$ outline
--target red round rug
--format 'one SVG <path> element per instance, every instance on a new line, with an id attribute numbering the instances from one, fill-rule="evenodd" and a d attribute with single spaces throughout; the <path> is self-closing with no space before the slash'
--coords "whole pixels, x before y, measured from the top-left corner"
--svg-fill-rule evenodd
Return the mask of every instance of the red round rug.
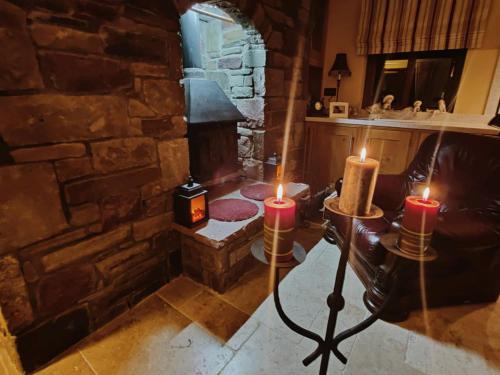
<path id="1" fill-rule="evenodd" d="M 266 184 L 253 184 L 255 185 L 250 185 L 243 187 L 240 191 L 243 196 L 247 198 L 259 201 L 263 201 L 265 199 L 269 197 L 274 196 L 274 189 L 272 185 Z"/>
<path id="2" fill-rule="evenodd" d="M 220 199 L 210 203 L 209 208 L 210 218 L 221 221 L 231 222 L 244 220 L 250 218 L 254 216 L 258 213 L 258 206 L 251 202 L 245 200 L 239 199 Z"/>

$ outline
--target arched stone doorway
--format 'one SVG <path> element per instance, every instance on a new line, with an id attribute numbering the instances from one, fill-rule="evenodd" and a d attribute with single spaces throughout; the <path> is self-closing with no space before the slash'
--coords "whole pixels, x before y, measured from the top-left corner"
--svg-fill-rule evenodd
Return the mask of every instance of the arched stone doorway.
<path id="1" fill-rule="evenodd" d="M 262 94 L 258 96 L 263 99 L 264 111 L 263 119 L 259 116 L 260 110 L 253 111 L 252 105 L 246 108 L 239 106 L 245 114 L 255 118 L 259 126 L 251 129 L 251 133 L 240 127 L 240 134 L 244 137 L 253 136 L 252 140 L 240 138 L 240 144 L 253 146 L 252 158 L 247 158 L 245 169 L 251 176 L 262 176 L 262 162 L 275 152 L 286 154 L 286 161 L 284 166 L 285 179 L 299 181 L 302 177 L 302 165 L 304 141 L 304 120 L 306 112 L 306 102 L 304 94 L 304 83 L 307 79 L 306 70 L 308 54 L 307 34 L 309 23 L 310 0 L 270 1 L 220 0 L 199 1 L 187 0 L 176 0 L 176 4 L 180 15 L 196 4 L 204 4 L 215 5 L 244 27 L 249 26 L 255 29 L 261 37 L 266 53 L 264 73 L 266 79 L 263 85 Z"/>
<path id="2" fill-rule="evenodd" d="M 262 169 L 264 154 L 264 97 L 266 92 L 265 79 L 266 51 L 263 38 L 247 18 L 235 8 L 225 7 L 225 11 L 215 5 L 202 3 L 193 5 L 181 18 L 184 58 L 184 73 L 186 88 L 186 101 L 191 172 L 196 177 L 210 179 L 217 177 L 219 181 L 232 171 L 231 165 L 233 157 L 235 166 L 239 165 L 240 174 L 253 179 L 262 179 Z M 208 96 L 191 89 L 191 78 L 197 81 L 197 90 L 211 90 L 207 81 L 215 81 L 223 92 L 214 90 L 212 95 Z M 227 122 L 231 120 L 229 113 L 236 117 L 228 130 L 216 130 L 222 127 L 218 122 Z M 209 117 L 203 125 L 189 123 L 192 117 L 204 118 Z M 199 131 L 207 132 L 203 139 L 204 145 L 199 145 Z M 234 139 L 231 132 L 236 130 L 236 121 L 238 140 Z M 204 155 L 200 155 L 199 147 L 205 148 Z M 192 96 L 203 96 L 203 100 L 198 100 Z M 230 152 L 233 148 L 230 142 L 234 142 L 235 152 Z M 212 169 L 215 176 L 207 177 Z M 244 122 L 237 110 L 245 117 Z M 198 117 L 192 112 L 199 112 Z"/>

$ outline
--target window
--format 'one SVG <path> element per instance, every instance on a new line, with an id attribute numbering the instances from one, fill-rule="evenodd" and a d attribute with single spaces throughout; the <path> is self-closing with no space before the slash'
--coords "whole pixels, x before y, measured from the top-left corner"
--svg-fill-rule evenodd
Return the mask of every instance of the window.
<path id="1" fill-rule="evenodd" d="M 414 101 L 418 100 L 422 101 L 422 110 L 438 108 L 438 100 L 442 98 L 446 101 L 448 111 L 452 113 L 463 68 L 466 53 L 466 49 L 461 50 L 431 51 L 390 54 L 369 55 L 366 73 L 363 106 L 365 107 L 381 101 L 385 95 L 392 94 L 395 98 L 392 108 L 401 109 L 413 105 Z"/>

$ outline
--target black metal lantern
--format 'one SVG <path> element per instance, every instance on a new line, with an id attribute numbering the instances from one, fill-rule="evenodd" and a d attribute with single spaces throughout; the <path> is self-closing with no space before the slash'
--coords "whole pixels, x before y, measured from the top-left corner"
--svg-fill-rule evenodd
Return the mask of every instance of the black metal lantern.
<path id="1" fill-rule="evenodd" d="M 281 156 L 274 152 L 273 155 L 268 158 L 264 163 L 264 181 L 273 183 L 281 180 L 283 176 L 282 175 L 282 171 Z"/>
<path id="2" fill-rule="evenodd" d="M 209 214 L 207 194 L 207 190 L 205 190 L 201 184 L 194 182 L 193 178 L 190 175 L 187 183 L 177 187 L 174 197 L 174 207 L 175 221 L 179 224 L 189 227 L 192 227 L 208 220 L 209 218 Z"/>

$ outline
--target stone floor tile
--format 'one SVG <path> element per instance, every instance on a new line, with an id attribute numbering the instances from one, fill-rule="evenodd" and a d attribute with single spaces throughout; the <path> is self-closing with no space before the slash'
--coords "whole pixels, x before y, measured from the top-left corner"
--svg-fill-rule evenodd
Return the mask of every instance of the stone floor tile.
<path id="1" fill-rule="evenodd" d="M 223 296 L 185 278 L 178 278 L 154 296 L 147 299 L 131 311 L 96 333 L 80 347 L 81 352 L 71 354 L 45 369 L 42 374 L 89 374 L 136 374 L 209 374 L 238 375 L 271 374 L 275 375 L 318 374 L 320 360 L 305 368 L 301 361 L 317 347 L 315 343 L 296 334 L 285 325 L 277 314 L 272 295 L 265 297 L 269 292 L 267 268 L 261 267 L 255 273 L 243 277 L 240 284 Z M 434 375 L 463 374 L 500 375 L 500 301 L 495 304 L 458 306 L 428 310 L 426 325 L 422 312 L 412 313 L 406 322 L 395 324 L 378 321 L 358 335 L 345 341 L 339 348 L 349 359 L 345 368 L 332 354 L 329 365 L 329 374 L 362 375 L 392 374 L 417 375 L 423 374 Z M 284 311 L 297 323 L 323 336 L 326 326 L 328 311 L 326 296 L 331 292 L 340 251 L 322 239 L 308 255 L 304 263 L 292 269 L 280 284 L 280 293 Z M 368 314 L 362 302 L 363 286 L 349 265 L 343 293 L 347 305 L 339 316 L 337 332 L 357 323 Z M 250 312 L 264 296 L 264 301 L 250 318 L 242 310 Z M 167 304 L 164 300 L 178 306 L 178 310 Z"/>
<path id="2" fill-rule="evenodd" d="M 323 229 L 314 223 L 312 223 L 310 227 L 299 227 L 296 232 L 295 240 L 301 244 L 305 249 L 308 252 L 317 245 L 322 238 L 324 231 Z"/>
<path id="3" fill-rule="evenodd" d="M 317 369 L 304 367 L 301 362 L 304 356 L 304 348 L 289 340 L 282 335 L 275 331 L 270 329 L 264 325 L 259 325 L 256 331 L 246 342 L 227 365 L 220 374 L 223 375 L 286 375 L 294 375 L 317 374 Z"/>
<path id="4" fill-rule="evenodd" d="M 194 321 L 198 323 L 209 331 L 214 335 L 221 339 L 225 342 L 229 340 L 249 318 L 249 315 L 239 310 L 225 301 L 218 297 L 215 293 L 205 290 L 197 296 L 181 306 L 180 311 Z"/>
<path id="5" fill-rule="evenodd" d="M 366 315 L 367 311 L 356 306 L 346 303 L 344 309 L 339 313 L 335 331 L 335 335 L 347 329 L 352 327 L 362 321 Z M 309 329 L 318 334 L 323 338 L 325 334 L 330 310 L 325 307 L 318 315 Z M 329 373 L 335 374 L 341 372 L 346 367 L 332 354 L 330 358 L 329 367 Z M 340 344 L 339 349 L 348 359 L 356 338 L 355 336 L 347 339 Z M 306 338 L 301 341 L 300 345 L 304 348 L 304 357 L 305 357 L 314 351 L 317 346 L 316 342 Z"/>
<path id="6" fill-rule="evenodd" d="M 318 289 L 325 295 L 332 293 L 334 285 L 336 272 L 340 255 L 340 251 L 336 245 L 327 244 L 323 252 L 319 256 L 312 269 L 307 272 L 308 274 L 325 275 L 325 282 L 316 283 Z M 347 266 L 342 294 L 345 300 L 351 304 L 363 309 L 365 308 L 363 301 L 363 295 L 366 289 L 361 282 L 348 262 Z"/>
<path id="7" fill-rule="evenodd" d="M 405 363 L 418 370 L 426 374 L 430 374 L 432 365 L 431 361 L 433 356 L 432 352 L 433 348 L 433 339 L 424 335 L 421 335 L 416 333 L 410 332 L 408 342 L 408 344 L 405 356 Z"/>
<path id="8" fill-rule="evenodd" d="M 281 304 L 286 315 L 296 323 L 308 329 L 316 317 L 321 310 L 326 307 L 326 302 L 315 295 L 308 293 L 304 294 L 299 290 L 295 288 L 286 286 L 293 284 L 288 280 L 292 273 L 280 283 L 280 298 Z M 273 295 L 270 295 L 256 311 L 253 316 L 264 325 L 271 329 L 275 330 L 286 337 L 290 341 L 298 343 L 302 340 L 302 337 L 289 329 L 282 321 L 277 312 L 274 301 Z"/>
<path id="9" fill-rule="evenodd" d="M 309 253 L 304 263 L 292 269 L 286 277 L 281 281 L 279 286 L 280 300 L 285 313 L 296 323 L 308 329 L 320 311 L 326 308 L 326 297 L 329 292 L 327 279 L 330 273 L 322 274 L 319 272 L 315 272 L 321 256 L 326 250 L 326 242 L 321 241 L 313 251 Z M 270 295 L 255 312 L 253 316 L 269 328 L 274 329 L 283 334 L 291 341 L 299 343 L 303 338 L 289 329 L 281 320 L 276 310 L 274 302 L 273 295 Z"/>
<path id="10" fill-rule="evenodd" d="M 213 375 L 218 374 L 234 355 L 233 351 L 211 333 L 195 323 L 192 323 L 166 345 L 162 347 L 161 353 L 157 353 L 160 358 L 153 362 L 147 372 L 142 372 L 142 374 L 184 375 Z"/>
<path id="11" fill-rule="evenodd" d="M 172 368 L 173 363 L 165 360 L 163 354 L 169 342 L 192 322 L 157 296 L 152 296 L 135 307 L 131 311 L 115 320 L 93 335 L 79 347 L 81 352 L 99 374 L 165 374 L 166 369 Z M 163 368 L 163 371 L 155 371 Z"/>
<path id="12" fill-rule="evenodd" d="M 201 293 L 205 289 L 202 285 L 197 283 L 189 278 L 185 276 L 180 276 L 170 282 L 161 289 L 157 291 L 161 298 L 168 302 L 172 307 L 178 308 L 191 299 Z"/>
<path id="13" fill-rule="evenodd" d="M 259 264 L 253 269 L 242 277 L 230 290 L 219 296 L 223 299 L 250 315 L 254 312 L 272 291 L 273 286 L 270 282 L 270 269 L 268 265 Z M 308 251 L 315 246 L 315 252 L 314 257 L 317 256 L 316 253 L 320 253 L 319 248 L 325 245 L 318 246 L 323 232 L 317 227 L 302 227 L 297 230 L 296 239 Z M 285 277 L 291 269 L 283 269 L 281 272 L 281 280 Z"/>
<path id="14" fill-rule="evenodd" d="M 459 372 L 463 374 L 500 374 L 500 327 L 498 323 L 500 319 L 500 302 L 495 304 L 455 306 L 428 310 L 428 325 L 424 321 L 424 315 L 420 312 L 411 314 L 410 319 L 400 324 L 411 331 L 405 359 L 408 364 L 429 374 L 453 374 Z"/>
<path id="15" fill-rule="evenodd" d="M 242 345 L 243 345 L 257 329 L 260 324 L 258 320 L 251 316 L 236 333 L 227 341 L 226 345 L 232 349 L 236 351 L 240 349 Z"/>
<path id="16" fill-rule="evenodd" d="M 36 375 L 59 375 L 63 374 L 68 375 L 72 374 L 85 375 L 96 375 L 79 352 L 76 350 L 62 357 L 53 364 L 37 372 L 36 371 Z"/>
<path id="17" fill-rule="evenodd" d="M 405 363 L 405 357 L 409 336 L 408 331 L 396 325 L 379 320 L 367 329 L 357 335 L 356 339 L 352 348 L 344 373 L 351 375 L 382 375 L 392 374 L 419 375 L 424 373 Z"/>
<path id="18" fill-rule="evenodd" d="M 405 362 L 411 366 L 429 375 L 440 375 L 455 374 L 474 375 L 478 374 L 491 375 L 500 374 L 500 368 L 496 367 L 495 363 L 488 361 L 484 355 L 476 351 L 464 350 L 464 348 L 456 344 L 437 341 L 427 336 L 416 333 L 410 333 L 408 348 L 406 352 Z"/>
<path id="19" fill-rule="evenodd" d="M 304 263 L 292 270 L 289 274 L 280 284 L 280 298 L 284 311 L 291 319 L 308 329 L 316 317 L 322 312 L 329 311 L 326 302 L 327 296 L 332 292 L 339 251 L 331 245 L 325 242 L 309 254 Z M 289 340 L 299 343 L 303 338 L 291 331 L 281 320 L 277 314 L 272 296 L 270 296 L 259 308 L 254 315 L 264 324 L 273 329 L 277 329 L 285 334 Z M 352 297 L 354 305 L 363 311 L 365 310 L 362 300 L 364 288 L 357 278 L 351 277 L 346 277 L 344 295 L 349 303 Z M 348 274 L 353 271 L 348 267 Z"/>
<path id="20" fill-rule="evenodd" d="M 242 277 L 237 284 L 223 294 L 219 295 L 219 297 L 235 306 L 242 311 L 250 315 L 256 310 L 272 291 L 269 287 L 270 268 L 263 264 L 258 264 L 257 267 L 244 275 Z"/>

